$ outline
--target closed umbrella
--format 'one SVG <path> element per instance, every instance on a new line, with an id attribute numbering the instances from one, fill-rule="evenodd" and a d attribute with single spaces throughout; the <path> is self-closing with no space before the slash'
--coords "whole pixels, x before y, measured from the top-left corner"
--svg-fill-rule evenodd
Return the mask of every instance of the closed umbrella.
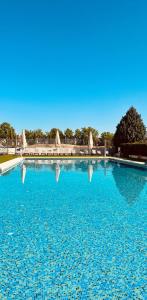
<path id="1" fill-rule="evenodd" d="M 89 149 L 92 149 L 93 147 L 93 139 L 92 132 L 90 130 L 89 136 L 88 145 Z"/>
<path id="2" fill-rule="evenodd" d="M 23 148 L 27 147 L 27 143 L 26 139 L 25 130 L 23 130 L 22 133 L 22 146 Z"/>
<path id="3" fill-rule="evenodd" d="M 61 145 L 60 137 L 59 134 L 59 130 L 56 131 L 55 144 L 56 146 Z"/>

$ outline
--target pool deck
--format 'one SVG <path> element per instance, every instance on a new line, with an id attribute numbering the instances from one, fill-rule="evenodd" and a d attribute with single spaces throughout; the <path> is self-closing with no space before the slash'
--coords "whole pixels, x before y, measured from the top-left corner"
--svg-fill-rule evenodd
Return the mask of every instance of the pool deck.
<path id="1" fill-rule="evenodd" d="M 133 161 L 121 158 L 111 157 L 110 156 L 109 160 L 112 161 L 120 163 L 129 165 L 141 168 L 147 169 L 147 164 L 145 162 Z"/>
<path id="2" fill-rule="evenodd" d="M 15 158 L 7 161 L 0 164 L 0 173 L 4 173 L 11 169 L 17 165 L 23 162 L 24 158 L 22 157 L 18 157 L 20 158 Z"/>
<path id="3" fill-rule="evenodd" d="M 99 156 L 30 156 L 24 156 L 26 157 L 21 157 L 17 158 L 4 162 L 0 164 L 0 173 L 4 173 L 13 168 L 17 165 L 21 163 L 26 159 L 34 160 L 43 159 L 41 160 L 54 159 L 69 159 L 67 160 L 72 159 L 107 159 L 111 161 L 119 163 L 136 167 L 143 168 L 147 170 L 147 164 L 143 162 L 135 161 L 133 161 L 125 159 L 113 157 L 107 156 L 109 157 Z"/>

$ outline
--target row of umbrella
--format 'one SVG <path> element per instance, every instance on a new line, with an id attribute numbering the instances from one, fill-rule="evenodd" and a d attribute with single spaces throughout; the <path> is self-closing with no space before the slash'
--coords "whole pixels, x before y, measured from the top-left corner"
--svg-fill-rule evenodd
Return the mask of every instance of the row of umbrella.
<path id="1" fill-rule="evenodd" d="M 89 149 L 92 149 L 93 147 L 93 138 L 91 130 L 89 134 L 88 145 Z M 60 136 L 59 134 L 59 130 L 56 131 L 55 144 L 56 146 L 60 146 L 61 144 Z M 23 130 L 22 133 L 22 144 L 23 148 L 27 147 L 27 143 L 26 139 L 25 130 Z"/>

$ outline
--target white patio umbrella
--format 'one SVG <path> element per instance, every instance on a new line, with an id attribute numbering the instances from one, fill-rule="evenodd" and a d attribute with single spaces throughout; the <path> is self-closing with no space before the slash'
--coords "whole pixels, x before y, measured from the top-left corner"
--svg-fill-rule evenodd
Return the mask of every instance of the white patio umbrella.
<path id="1" fill-rule="evenodd" d="M 88 165 L 88 177 L 90 183 L 92 181 L 93 169 L 93 165 Z"/>
<path id="2" fill-rule="evenodd" d="M 24 185 L 26 174 L 26 167 L 23 163 L 22 168 L 22 182 Z"/>
<path id="3" fill-rule="evenodd" d="M 60 167 L 60 165 L 58 163 L 55 168 L 56 180 L 57 184 L 58 183 L 60 175 L 60 170 L 61 172 Z"/>
<path id="4" fill-rule="evenodd" d="M 56 131 L 55 143 L 56 147 L 58 145 L 62 145 L 61 144 L 59 133 L 59 130 Z"/>
<path id="5" fill-rule="evenodd" d="M 93 139 L 92 132 L 90 130 L 89 136 L 88 145 L 89 149 L 92 149 L 93 147 Z"/>
<path id="6" fill-rule="evenodd" d="M 27 147 L 27 143 L 26 139 L 25 130 L 22 130 L 22 146 L 23 148 Z"/>

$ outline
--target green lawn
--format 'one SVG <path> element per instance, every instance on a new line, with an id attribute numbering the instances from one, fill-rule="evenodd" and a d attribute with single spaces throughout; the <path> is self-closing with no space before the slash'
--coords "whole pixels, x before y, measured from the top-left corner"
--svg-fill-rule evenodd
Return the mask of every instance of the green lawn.
<path id="1" fill-rule="evenodd" d="M 0 155 L 0 163 L 2 163 L 12 159 L 17 158 L 17 156 L 15 155 Z"/>

